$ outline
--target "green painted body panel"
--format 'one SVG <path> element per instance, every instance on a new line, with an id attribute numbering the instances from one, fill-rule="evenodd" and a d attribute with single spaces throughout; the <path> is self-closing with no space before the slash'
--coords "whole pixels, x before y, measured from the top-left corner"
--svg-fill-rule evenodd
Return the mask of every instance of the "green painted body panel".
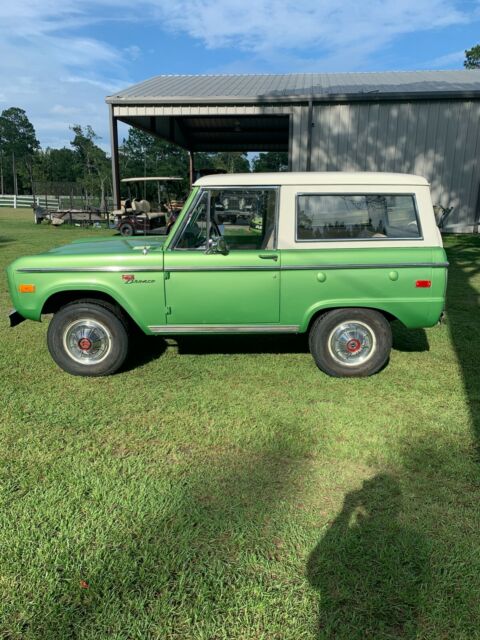
<path id="1" fill-rule="evenodd" d="M 278 323 L 280 310 L 280 277 L 278 251 L 256 250 L 231 251 L 228 255 L 216 254 L 208 255 L 201 251 L 165 251 L 165 271 L 172 270 L 165 282 L 167 304 L 172 310 L 167 319 L 168 324 L 235 324 Z M 174 271 L 179 268 L 188 268 L 188 271 Z"/>
<path id="2" fill-rule="evenodd" d="M 127 241 L 114 239 L 103 242 L 83 243 L 74 243 L 47 253 L 18 259 L 7 268 L 11 296 L 15 307 L 26 319 L 40 320 L 42 308 L 51 296 L 62 291 L 94 291 L 102 292 L 114 298 L 136 321 L 143 330 L 148 332 L 148 326 L 165 320 L 165 309 L 162 238 L 149 237 L 146 245 L 144 240 Z M 19 284 L 34 284 L 35 293 L 18 293 Z M 54 271 L 44 273 L 40 272 L 22 272 L 21 269 L 49 269 Z M 120 269 L 112 272 L 92 272 L 87 270 L 92 269 Z M 129 274 L 135 275 L 135 282 L 129 282 L 122 277 Z M 144 245 L 149 247 L 148 253 L 144 256 L 143 249 Z M 142 272 L 139 268 L 151 270 Z"/>
<path id="3" fill-rule="evenodd" d="M 145 333 L 150 333 L 148 326 L 166 322 L 163 262 L 163 247 L 168 243 L 170 236 L 141 236 L 128 239 L 117 237 L 91 240 L 79 239 L 67 245 L 53 249 L 43 254 L 21 258 L 13 262 L 7 269 L 9 289 L 14 307 L 24 318 L 40 321 L 43 307 L 51 296 L 60 292 L 77 291 L 100 292 L 112 297 L 127 311 Z M 173 232 L 192 202 L 198 189 L 194 188 L 191 193 L 174 227 Z M 22 283 L 35 285 L 35 292 L 20 294 L 17 287 Z M 53 271 L 45 273 L 22 273 L 20 269 L 48 269 Z M 132 273 L 139 282 L 129 283 L 121 277 Z M 90 272 L 92 268 L 104 269 L 117 268 L 118 272 Z M 152 271 L 137 271 L 139 267 Z"/>
<path id="4" fill-rule="evenodd" d="M 408 248 L 373 246 L 369 248 L 331 248 L 320 242 L 318 249 L 232 250 L 227 255 L 207 254 L 200 250 L 171 250 L 170 245 L 198 190 L 194 188 L 170 235 L 166 237 L 109 238 L 75 242 L 40 255 L 17 259 L 7 270 L 10 293 L 15 309 L 26 318 L 39 321 L 45 304 L 52 295 L 65 291 L 100 292 L 110 296 L 129 313 L 145 333 L 168 331 L 179 325 L 208 326 L 207 331 L 227 332 L 230 326 L 248 325 L 247 331 L 255 333 L 255 324 L 261 330 L 263 325 L 284 327 L 290 330 L 306 331 L 313 316 L 323 309 L 354 306 L 378 309 L 390 314 L 411 328 L 432 326 L 437 322 L 444 306 L 447 271 L 445 251 L 440 247 L 421 246 Z M 35 293 L 18 293 L 19 284 L 35 285 Z M 431 288 L 416 288 L 416 280 L 431 280 Z"/>
<path id="5" fill-rule="evenodd" d="M 281 299 L 280 322 L 284 324 L 299 324 L 302 332 L 306 330 L 313 315 L 323 309 L 349 306 L 374 308 L 391 314 L 411 328 L 433 326 L 438 320 L 443 309 L 447 268 L 426 266 L 400 267 L 390 266 L 415 263 L 446 263 L 446 255 L 441 247 L 397 248 L 384 249 L 376 247 L 370 249 L 353 249 L 285 250 L 281 252 Z M 432 280 L 431 288 L 416 288 L 416 280 Z M 288 267 L 300 265 L 316 267 L 311 270 L 289 270 Z M 379 264 L 379 268 L 361 268 L 361 266 Z M 355 265 L 355 268 L 339 268 L 343 265 Z"/>

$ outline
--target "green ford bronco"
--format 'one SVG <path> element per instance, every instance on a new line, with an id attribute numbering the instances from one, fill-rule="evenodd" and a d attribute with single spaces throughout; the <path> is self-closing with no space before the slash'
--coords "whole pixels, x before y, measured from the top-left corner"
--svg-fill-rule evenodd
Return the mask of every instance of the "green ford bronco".
<path id="1" fill-rule="evenodd" d="M 332 376 L 367 376 L 380 370 L 387 362 L 392 342 L 390 322 L 396 318 L 408 328 L 431 327 L 438 322 L 444 307 L 448 265 L 433 211 L 428 184 L 423 178 L 403 173 L 295 173 L 214 175 L 198 179 L 169 236 L 106 239 L 87 242 L 80 240 L 40 255 L 19 258 L 8 267 L 9 288 L 15 309 L 9 316 L 12 327 L 25 319 L 40 321 L 42 314 L 54 314 L 48 327 L 47 344 L 56 364 L 71 374 L 93 376 L 112 374 L 122 366 L 127 354 L 132 327 L 136 326 L 146 334 L 308 333 L 311 353 L 319 368 Z M 240 206 L 241 202 L 249 202 L 248 216 Z"/>

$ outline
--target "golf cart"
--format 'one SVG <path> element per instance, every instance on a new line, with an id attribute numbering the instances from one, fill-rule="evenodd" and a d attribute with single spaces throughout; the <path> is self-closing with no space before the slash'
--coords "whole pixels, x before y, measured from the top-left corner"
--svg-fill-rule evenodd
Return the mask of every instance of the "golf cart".
<path id="1" fill-rule="evenodd" d="M 129 197 L 121 202 L 121 209 L 113 211 L 115 218 L 115 225 L 122 236 L 132 236 L 138 233 L 144 234 L 167 235 L 183 206 L 183 201 L 171 200 L 167 186 L 168 182 L 179 182 L 182 178 L 174 177 L 139 177 L 122 179 L 122 182 L 128 184 Z M 146 198 L 138 198 L 139 184 L 144 183 L 143 191 L 145 195 L 146 182 L 157 182 L 159 210 L 152 210 L 150 203 Z M 165 191 L 164 210 L 160 210 L 161 193 Z M 135 187 L 136 195 L 132 198 L 131 187 Z"/>

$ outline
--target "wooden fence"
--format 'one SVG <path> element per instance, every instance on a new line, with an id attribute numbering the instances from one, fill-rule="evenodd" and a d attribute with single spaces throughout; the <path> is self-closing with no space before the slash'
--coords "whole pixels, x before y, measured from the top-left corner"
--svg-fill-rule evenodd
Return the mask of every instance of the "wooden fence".
<path id="1" fill-rule="evenodd" d="M 21 208 L 31 208 L 34 204 L 49 208 L 50 209 L 59 209 L 59 198 L 55 196 L 51 196 L 47 195 L 34 197 L 30 195 L 21 195 L 17 196 L 13 195 L 0 195 L 0 207 Z"/>
<path id="2" fill-rule="evenodd" d="M 31 208 L 33 203 L 49 209 L 85 209 L 91 207 L 103 210 L 102 204 L 98 198 L 90 198 L 86 199 L 80 196 L 73 196 L 61 195 L 57 196 L 49 195 L 34 196 L 28 195 L 0 195 L 0 207 L 21 208 Z M 108 210 L 113 210 L 113 198 L 107 197 L 106 203 Z"/>

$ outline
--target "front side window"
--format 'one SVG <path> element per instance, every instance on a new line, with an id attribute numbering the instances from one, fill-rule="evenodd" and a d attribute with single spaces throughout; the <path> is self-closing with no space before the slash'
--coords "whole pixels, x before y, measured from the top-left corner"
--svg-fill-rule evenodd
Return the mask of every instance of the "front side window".
<path id="1" fill-rule="evenodd" d="M 269 249 L 274 247 L 277 198 L 277 188 L 227 188 L 225 189 L 206 189 L 202 191 L 188 219 L 175 248 L 180 249 L 205 249 L 210 238 L 214 240 L 220 235 L 224 237 L 228 250 L 242 250 Z M 207 234 L 207 226 L 210 222 L 209 232 Z M 209 216 L 206 212 L 210 204 Z"/>
<path id="2" fill-rule="evenodd" d="M 209 202 L 211 211 L 213 205 L 208 191 L 203 191 L 194 205 L 193 209 L 188 216 L 187 222 L 176 245 L 175 249 L 182 249 L 205 250 L 207 243 L 207 237 L 214 239 L 218 236 L 218 231 L 212 216 L 207 216 Z M 208 220 L 210 223 L 210 234 L 207 233 L 207 226 Z"/>
<path id="3" fill-rule="evenodd" d="M 421 234 L 413 195 L 367 194 L 362 195 L 350 194 L 339 195 L 327 194 L 303 194 L 297 196 L 296 237 L 298 241 L 332 240 L 399 239 L 410 239 L 421 238 Z"/>
<path id="4" fill-rule="evenodd" d="M 217 223 L 230 249 L 260 249 L 273 247 L 277 196 L 277 189 L 249 188 L 217 190 L 211 192 L 216 204 L 215 211 Z"/>

